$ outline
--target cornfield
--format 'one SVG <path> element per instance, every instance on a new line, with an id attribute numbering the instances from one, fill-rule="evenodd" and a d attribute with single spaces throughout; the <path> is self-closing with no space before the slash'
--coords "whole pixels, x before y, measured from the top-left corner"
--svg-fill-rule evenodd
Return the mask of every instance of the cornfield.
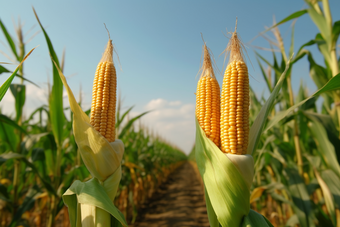
<path id="1" fill-rule="evenodd" d="M 98 132 L 93 138 L 105 137 L 108 144 L 118 140 L 124 144 L 123 154 L 118 166 L 120 176 L 113 203 L 127 223 L 131 225 L 135 223 L 142 208 L 174 171 L 188 161 L 194 166 L 197 175 L 201 174 L 210 226 L 226 226 L 230 223 L 241 226 L 255 226 L 250 216 L 259 214 L 271 226 L 340 226 L 340 73 L 340 59 L 337 54 L 337 45 L 340 32 L 340 21 L 333 22 L 328 0 L 307 2 L 307 8 L 294 13 L 262 32 L 271 45 L 272 59 L 266 59 L 260 51 L 255 50 L 256 60 L 270 95 L 266 97 L 257 95 L 249 84 L 248 73 L 244 54 L 237 59 L 230 58 L 225 72 L 223 85 L 217 83 L 215 66 L 210 58 L 211 52 L 204 41 L 202 68 L 196 91 L 196 144 L 188 155 L 143 124 L 141 119 L 150 112 L 133 115 L 133 107 L 124 108 L 122 98 L 116 98 L 117 74 L 112 58 L 112 39 L 108 42 L 111 60 L 101 59 L 94 79 L 92 109 L 82 110 L 82 99 L 75 105 L 65 108 L 63 102 L 63 88 L 67 89 L 69 99 L 74 98 L 63 75 L 64 57 L 58 58 L 53 45 L 53 37 L 48 34 L 34 9 L 34 13 L 49 50 L 45 57 L 51 59 L 53 81 L 49 84 L 48 103 L 37 108 L 26 116 L 23 112 L 26 98 L 26 83 L 36 84 L 27 78 L 24 69 L 34 51 L 27 51 L 20 26 L 17 31 L 17 44 L 9 33 L 4 23 L 0 19 L 0 27 L 6 43 L 20 65 L 13 72 L 7 69 L 5 63 L 0 65 L 0 76 L 10 74 L 9 78 L 0 88 L 0 102 L 8 90 L 13 95 L 15 114 L 10 116 L 0 112 L 0 226 L 73 226 L 72 217 L 64 196 L 68 194 L 74 182 L 89 182 L 96 178 L 88 163 L 93 160 L 86 160 L 77 133 L 78 118 L 75 106 L 84 112 L 84 121 Z M 294 54 L 294 21 L 291 27 L 291 37 L 289 41 L 282 36 L 278 26 L 305 15 L 309 15 L 312 22 L 318 27 L 319 33 L 305 43 Z M 292 87 L 293 67 L 306 57 L 309 64 L 309 74 L 318 90 L 311 95 L 303 82 L 295 95 Z M 233 154 L 251 157 L 251 174 L 248 193 L 248 182 L 240 191 L 244 196 L 234 193 L 242 183 L 243 171 L 230 156 L 229 161 L 221 160 Z M 224 210 L 215 207 L 244 207 L 235 213 L 226 214 Z M 316 46 L 319 52 L 317 57 L 308 50 L 312 46 Z M 20 83 L 12 83 L 13 77 L 20 77 Z M 237 174 L 232 176 L 228 175 L 223 179 L 224 171 Z M 318 64 L 316 58 L 321 57 L 325 64 Z M 227 47 L 226 52 L 233 56 L 233 50 Z M 120 221 L 111 225 L 122 226 L 126 225 Z M 230 206 L 225 203 L 227 197 L 232 200 Z M 268 32 L 272 32 L 274 39 L 269 39 Z M 239 183 L 229 187 L 234 181 Z M 240 41 L 238 48 L 243 49 Z M 290 43 L 289 50 L 286 43 Z"/>

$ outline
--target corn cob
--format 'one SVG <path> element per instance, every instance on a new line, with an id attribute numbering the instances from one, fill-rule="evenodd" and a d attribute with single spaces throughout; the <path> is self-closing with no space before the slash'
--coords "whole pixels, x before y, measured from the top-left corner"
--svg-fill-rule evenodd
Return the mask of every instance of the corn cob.
<path id="1" fill-rule="evenodd" d="M 206 45 L 204 45 L 204 58 L 202 72 L 201 76 L 198 82 L 196 96 L 196 116 L 199 123 L 208 138 L 212 141 L 219 147 L 220 141 L 219 135 L 220 133 L 219 127 L 220 111 L 220 88 L 218 83 L 215 77 L 212 66 L 209 52 Z"/>
<path id="2" fill-rule="evenodd" d="M 112 40 L 109 40 L 105 51 L 97 67 L 93 84 L 93 86 L 91 112 L 90 124 L 103 136 L 110 142 L 115 141 L 115 123 L 116 101 L 116 88 L 117 84 L 116 71 L 114 66 L 112 57 L 113 49 Z"/>
<path id="3" fill-rule="evenodd" d="M 246 154 L 247 150 L 249 133 L 249 80 L 247 67 L 243 59 L 242 46 L 241 42 L 237 36 L 236 27 L 234 33 L 233 33 L 228 45 L 227 50 L 230 54 L 229 62 L 224 75 L 221 99 L 221 113 L 220 126 L 221 150 L 226 153 L 239 154 Z"/>

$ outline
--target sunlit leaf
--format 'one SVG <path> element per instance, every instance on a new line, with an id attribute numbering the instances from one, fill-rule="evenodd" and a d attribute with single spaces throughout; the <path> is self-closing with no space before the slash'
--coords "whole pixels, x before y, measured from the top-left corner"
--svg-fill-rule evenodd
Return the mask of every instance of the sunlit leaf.
<path id="1" fill-rule="evenodd" d="M 63 85 L 59 76 L 57 67 L 59 67 L 59 61 L 54 49 L 51 41 L 47 33 L 41 23 L 33 7 L 33 11 L 40 26 L 42 30 L 50 53 L 53 70 L 53 81 L 52 90 L 50 96 L 49 104 L 50 112 L 50 117 L 52 130 L 56 140 L 56 142 L 61 148 L 64 121 L 65 117 L 64 118 L 63 105 Z"/>
<path id="2" fill-rule="evenodd" d="M 314 170 L 315 174 L 320 186 L 323 193 L 323 196 L 325 200 L 325 204 L 329 213 L 330 216 L 333 224 L 336 226 L 336 220 L 334 203 L 334 199 L 332 194 L 328 186 L 325 182 L 321 177 L 319 173 L 315 168 Z"/>
<path id="3" fill-rule="evenodd" d="M 16 68 L 12 74 L 4 83 L 4 84 L 1 85 L 0 90 L 0 101 L 2 100 L 7 91 L 10 86 L 12 81 L 14 78 L 20 67 L 27 58 L 33 51 L 36 48 L 33 48 L 24 58 L 21 62 Z"/>
<path id="4" fill-rule="evenodd" d="M 305 185 L 296 168 L 288 167 L 290 168 L 285 168 L 284 172 L 285 171 L 288 177 L 288 181 L 289 186 L 288 187 L 295 205 L 293 208 L 298 217 L 299 221 L 301 227 L 313 227 L 315 226 L 314 221 L 315 217 L 312 208 L 308 193 Z"/>
<path id="5" fill-rule="evenodd" d="M 318 121 L 313 120 L 310 126 L 311 131 L 314 139 L 315 140 L 318 147 L 318 149 L 323 158 L 326 162 L 328 166 L 327 167 L 331 169 L 336 173 L 339 178 L 340 176 L 340 167 L 336 156 L 334 147 L 330 142 L 327 136 L 326 130 L 324 128 Z"/>
<path id="6" fill-rule="evenodd" d="M 280 90 L 284 80 L 286 76 L 286 74 L 290 65 L 288 62 L 285 70 L 282 74 L 273 91 L 265 103 L 262 107 L 260 112 L 254 122 L 250 129 L 249 136 L 249 143 L 247 151 L 247 154 L 252 154 L 256 148 L 259 141 L 260 136 L 262 135 L 263 129 L 269 113 L 272 109 L 274 104 L 274 102 Z"/>
<path id="7" fill-rule="evenodd" d="M 15 44 L 12 38 L 8 32 L 6 28 L 0 19 L 0 25 L 1 29 L 3 32 L 10 47 L 17 60 L 19 61 L 19 57 L 17 53 Z"/>
<path id="8" fill-rule="evenodd" d="M 266 131 L 268 130 L 275 125 L 282 119 L 285 117 L 292 111 L 306 102 L 313 97 L 317 96 L 323 93 L 335 90 L 340 89 L 340 73 L 328 81 L 328 83 L 326 84 L 320 89 L 311 96 L 304 100 L 292 106 L 286 110 L 278 113 L 269 121 L 265 130 Z M 248 147 L 248 152 L 249 150 L 249 145 Z"/>

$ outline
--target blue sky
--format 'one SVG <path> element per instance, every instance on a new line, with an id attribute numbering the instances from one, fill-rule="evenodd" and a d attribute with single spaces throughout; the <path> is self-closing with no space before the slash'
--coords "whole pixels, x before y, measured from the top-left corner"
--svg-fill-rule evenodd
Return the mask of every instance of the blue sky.
<path id="1" fill-rule="evenodd" d="M 34 33 L 40 31 L 32 9 L 33 5 L 52 42 L 57 53 L 60 58 L 64 47 L 66 52 L 65 67 L 64 73 L 77 98 L 81 84 L 84 110 L 90 106 L 94 72 L 103 52 L 108 39 L 103 23 L 107 26 L 118 53 L 122 69 L 121 72 L 117 59 L 115 59 L 118 76 L 118 89 L 123 98 L 123 108 L 134 106 L 133 115 L 153 108 L 154 111 L 145 116 L 142 123 L 188 153 L 194 144 L 195 128 L 194 124 L 195 92 L 197 84 L 196 76 L 200 67 L 203 42 L 201 38 L 201 34 L 214 55 L 219 70 L 223 72 L 223 56 L 219 56 L 227 46 L 226 29 L 230 31 L 234 30 L 236 17 L 238 17 L 238 31 L 247 48 L 248 57 L 247 61 L 250 74 L 250 84 L 257 94 L 268 93 L 254 54 L 254 46 L 269 47 L 268 43 L 262 36 L 249 43 L 255 37 L 273 23 L 273 16 L 279 21 L 294 12 L 307 7 L 303 0 L 274 1 L 270 0 L 251 1 L 247 0 L 234 1 L 218 0 L 209 2 L 200 0 L 164 1 L 155 0 L 97 1 L 81 1 L 77 0 L 63 1 L 1 1 L 0 18 L 10 33 L 15 38 L 13 22 L 17 25 L 18 17 L 24 24 L 23 30 L 27 32 L 34 25 L 26 40 Z M 40 90 L 29 84 L 25 110 L 27 115 L 40 105 L 47 102 L 46 90 L 48 78 L 52 81 L 52 68 L 43 34 L 39 33 L 27 45 L 27 52 L 32 48 L 39 45 L 25 64 L 25 76 L 40 86 Z M 318 31 L 307 14 L 296 21 L 295 32 L 295 53 L 303 43 L 313 38 Z M 308 74 L 309 65 L 305 58 L 294 66 L 292 78 L 294 92 L 298 89 L 301 79 L 312 94 L 316 89 Z M 290 44 L 291 22 L 279 27 L 287 50 Z M 7 94 L 1 105 L 4 111 L 10 114 L 13 110 L 14 103 L 11 94 Z M 340 8 L 340 1 L 330 0 L 330 4 L 334 22 L 340 19 L 335 10 Z M 12 56 L 2 33 L 0 33 L 0 50 L 8 55 Z M 322 59 L 315 47 L 310 48 L 319 64 L 323 64 Z M 258 50 L 264 56 L 272 62 L 271 53 Z M 0 54 L 0 62 L 10 62 L 4 55 Z M 9 75 L 0 74 L 1 85 Z M 220 85 L 223 77 L 216 72 Z M 13 69 L 16 65 L 6 65 L 7 68 Z M 65 96 L 65 105 L 69 105 Z M 268 36 L 273 37 L 269 31 Z"/>

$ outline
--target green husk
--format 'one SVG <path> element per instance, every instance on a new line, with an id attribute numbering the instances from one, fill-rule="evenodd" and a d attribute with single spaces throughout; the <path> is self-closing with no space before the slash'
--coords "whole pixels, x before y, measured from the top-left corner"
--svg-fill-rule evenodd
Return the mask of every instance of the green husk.
<path id="1" fill-rule="evenodd" d="M 267 219 L 260 214 L 250 209 L 250 186 L 252 181 L 252 175 L 254 171 L 254 165 L 252 155 L 232 155 L 241 157 L 238 159 L 233 157 L 233 161 L 216 146 L 211 140 L 206 137 L 196 118 L 196 159 L 197 165 L 204 182 L 207 208 L 209 220 L 211 227 L 235 227 L 239 226 L 244 227 L 253 227 L 262 226 L 260 227 L 272 226 Z"/>
<path id="2" fill-rule="evenodd" d="M 121 162 L 124 151 L 124 144 L 120 140 L 110 143 L 98 132 L 90 125 L 90 119 L 82 110 L 75 99 L 73 94 L 67 83 L 66 78 L 58 67 L 59 74 L 68 94 L 70 106 L 73 113 L 74 119 L 73 125 L 74 135 L 84 163 L 93 177 L 92 179 L 86 182 L 75 181 L 68 190 L 64 193 L 63 198 L 64 202 L 68 208 L 71 225 L 72 227 L 85 226 L 82 221 L 87 221 L 96 224 L 87 226 L 112 226 L 112 224 L 106 225 L 106 221 L 113 218 L 119 222 L 118 226 L 127 226 L 126 220 L 120 211 L 114 206 L 113 201 L 117 192 L 118 186 L 121 179 Z M 81 207 L 92 208 L 94 212 L 87 217 L 81 217 Z M 102 216 L 105 222 L 101 224 L 97 222 Z"/>

